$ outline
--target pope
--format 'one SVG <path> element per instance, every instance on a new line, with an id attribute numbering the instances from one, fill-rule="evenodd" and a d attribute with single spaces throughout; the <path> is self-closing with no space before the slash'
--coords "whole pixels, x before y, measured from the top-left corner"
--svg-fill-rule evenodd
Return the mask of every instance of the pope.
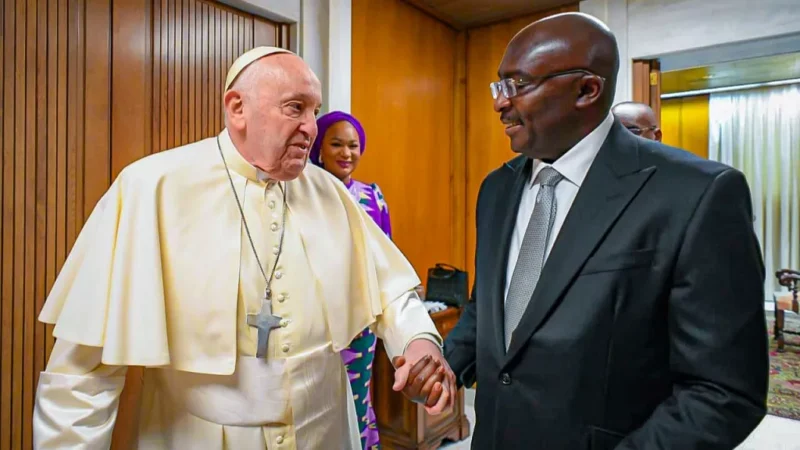
<path id="1" fill-rule="evenodd" d="M 302 59 L 283 48 L 258 47 L 239 57 L 230 68 L 224 90 L 225 129 L 217 136 L 144 158 L 124 168 L 92 211 L 51 290 L 39 319 L 54 326 L 55 345 L 37 389 L 33 420 L 34 448 L 109 448 L 127 366 L 144 366 L 137 444 L 138 449 L 299 449 L 360 449 L 354 402 L 339 352 L 368 325 L 381 337 L 396 370 L 394 387 L 435 415 L 453 406 L 456 379 L 441 354 L 441 338 L 414 289 L 420 282 L 411 265 L 351 197 L 342 183 L 306 160 L 317 133 L 315 118 L 321 103 L 321 83 Z"/>

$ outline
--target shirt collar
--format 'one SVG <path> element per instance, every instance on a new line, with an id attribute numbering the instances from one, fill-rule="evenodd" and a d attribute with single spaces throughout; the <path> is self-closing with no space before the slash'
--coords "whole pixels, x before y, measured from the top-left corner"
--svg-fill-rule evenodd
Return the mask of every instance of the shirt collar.
<path id="1" fill-rule="evenodd" d="M 267 173 L 249 163 L 236 148 L 231 139 L 227 129 L 223 129 L 219 136 L 219 143 L 221 147 L 223 156 L 228 167 L 231 171 L 243 176 L 249 180 L 271 187 L 276 184 L 275 180 L 270 179 Z"/>
<path id="2" fill-rule="evenodd" d="M 590 167 L 607 136 L 613 124 L 614 120 L 613 116 L 610 112 L 607 117 L 590 133 L 551 165 L 556 170 L 563 176 L 565 180 L 570 182 L 576 186 L 580 187 L 587 174 Z M 540 170 L 550 165 L 537 159 L 533 161 L 534 165 L 529 184 L 529 188 L 532 188 L 537 175 Z"/>

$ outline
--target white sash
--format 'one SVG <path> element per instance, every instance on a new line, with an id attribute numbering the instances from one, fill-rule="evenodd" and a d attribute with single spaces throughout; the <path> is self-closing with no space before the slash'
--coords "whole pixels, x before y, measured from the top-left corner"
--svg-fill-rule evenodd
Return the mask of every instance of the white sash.
<path id="1" fill-rule="evenodd" d="M 235 373 L 228 375 L 213 375 L 184 372 L 167 369 L 156 371 L 164 386 L 162 393 L 169 396 L 175 405 L 195 416 L 212 423 L 234 426 L 261 426 L 269 424 L 291 424 L 291 415 L 289 387 L 284 385 L 286 360 L 282 359 L 267 360 L 238 355 Z"/>

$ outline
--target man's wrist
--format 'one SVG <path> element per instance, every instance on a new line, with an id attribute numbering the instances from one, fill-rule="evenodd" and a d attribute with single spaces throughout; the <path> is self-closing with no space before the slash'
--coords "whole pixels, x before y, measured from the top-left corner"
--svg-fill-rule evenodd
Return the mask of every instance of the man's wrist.
<path id="1" fill-rule="evenodd" d="M 408 348 L 413 341 L 422 339 L 432 342 L 443 354 L 443 349 L 442 345 L 437 337 L 430 333 L 424 332 L 413 336 L 409 341 L 402 352 L 405 353 Z"/>

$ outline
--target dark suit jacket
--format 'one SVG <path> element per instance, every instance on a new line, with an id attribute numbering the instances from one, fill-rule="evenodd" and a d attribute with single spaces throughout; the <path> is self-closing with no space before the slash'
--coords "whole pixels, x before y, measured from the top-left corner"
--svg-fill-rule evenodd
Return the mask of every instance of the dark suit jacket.
<path id="1" fill-rule="evenodd" d="M 768 378 L 768 348 L 764 309 L 764 270 L 759 245 L 754 234 L 750 193 L 744 176 L 732 168 L 693 156 L 687 152 L 634 136 L 616 121 L 587 175 L 564 222 L 527 309 L 513 335 L 508 353 L 504 350 L 503 308 L 508 249 L 522 189 L 530 178 L 531 162 L 525 157 L 516 158 L 488 175 L 481 186 L 477 207 L 477 240 L 475 282 L 471 300 L 445 342 L 446 358 L 463 385 L 476 382 L 476 426 L 473 438 L 474 449 L 540 449 L 544 450 L 617 449 L 732 450 L 764 417 Z"/>

